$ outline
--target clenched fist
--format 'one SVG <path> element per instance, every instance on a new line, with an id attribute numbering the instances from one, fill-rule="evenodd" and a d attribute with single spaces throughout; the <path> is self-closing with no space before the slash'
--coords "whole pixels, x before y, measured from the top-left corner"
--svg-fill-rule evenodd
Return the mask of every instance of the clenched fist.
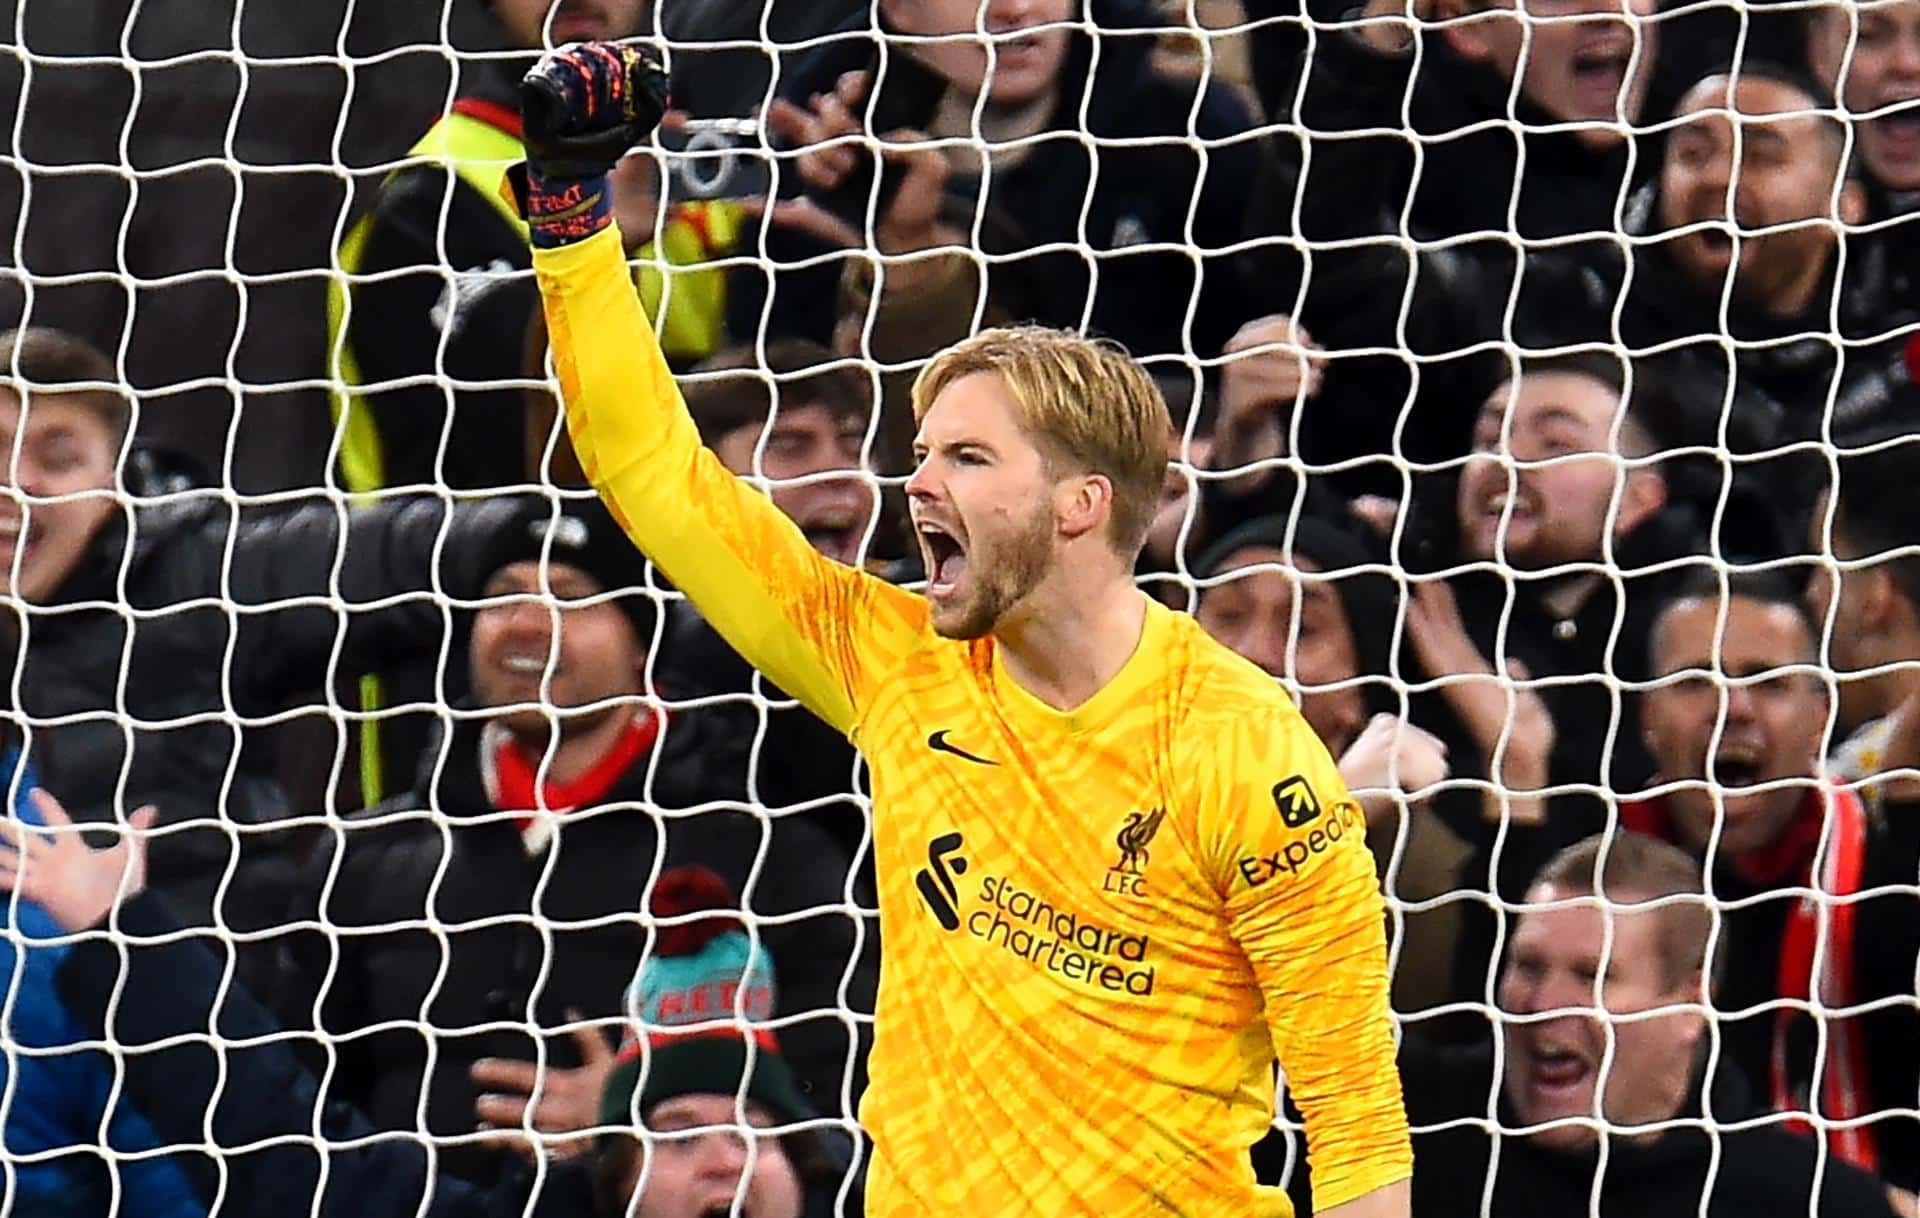
<path id="1" fill-rule="evenodd" d="M 668 80 L 656 62 L 637 43 L 579 43 L 546 54 L 522 80 L 520 98 L 525 143 L 532 172 L 543 179 L 588 179 L 604 174 L 660 123 L 668 104 Z"/>

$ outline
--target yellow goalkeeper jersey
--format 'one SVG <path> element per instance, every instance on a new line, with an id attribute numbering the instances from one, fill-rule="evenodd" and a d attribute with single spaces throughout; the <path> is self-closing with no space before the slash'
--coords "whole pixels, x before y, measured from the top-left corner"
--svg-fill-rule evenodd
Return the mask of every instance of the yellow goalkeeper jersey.
<path id="1" fill-rule="evenodd" d="M 756 668 L 855 741 L 871 769 L 883 960 L 876 1031 L 860 1118 L 875 1143 L 867 1207 L 870 1215 L 1287 1215 L 1285 1195 L 1256 1186 L 1247 1154 L 1272 1121 L 1276 1058 L 1304 1115 L 1319 1209 L 1409 1176 L 1412 1162 L 1388 1010 L 1383 911 L 1360 816 L 1326 752 L 1274 680 L 1212 641 L 1188 617 L 1150 605 L 1138 649 L 1111 683 L 1070 713 L 1048 707 L 1009 678 L 992 641 L 954 642 L 933 634 L 922 597 L 820 556 L 766 497 L 728 472 L 701 444 L 636 298 L 616 232 L 534 255 L 571 434 L 584 468 L 637 544 Z"/>

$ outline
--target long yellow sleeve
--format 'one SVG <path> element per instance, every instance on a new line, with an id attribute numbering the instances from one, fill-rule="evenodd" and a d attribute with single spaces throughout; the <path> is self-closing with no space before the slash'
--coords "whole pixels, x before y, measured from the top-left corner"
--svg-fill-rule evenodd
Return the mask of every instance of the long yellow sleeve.
<path id="1" fill-rule="evenodd" d="M 753 666 L 835 728 L 850 734 L 875 683 L 920 634 L 926 617 L 922 599 L 820 555 L 771 501 L 728 471 L 701 443 L 632 284 L 617 231 L 611 229 L 566 248 L 535 250 L 534 261 L 570 434 L 585 473 L 634 542 Z"/>
<path id="2" fill-rule="evenodd" d="M 1272 1047 L 1305 1120 L 1316 1210 L 1329 1208 L 1411 1176 L 1412 1157 L 1391 1025 L 1383 903 L 1365 840 L 1365 821 L 1323 745 L 1290 706 L 1220 724 L 1200 829 L 1215 881 L 1225 895 L 1230 934 L 1244 953 L 1261 990 Z"/>

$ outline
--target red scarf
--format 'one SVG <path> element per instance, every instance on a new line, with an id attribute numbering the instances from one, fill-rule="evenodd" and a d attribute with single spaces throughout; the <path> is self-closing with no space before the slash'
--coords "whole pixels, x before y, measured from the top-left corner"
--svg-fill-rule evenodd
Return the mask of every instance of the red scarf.
<path id="1" fill-rule="evenodd" d="M 1849 899 L 1861 890 L 1868 827 L 1866 811 L 1855 790 L 1836 781 L 1811 791 L 1786 832 L 1768 847 L 1732 861 L 1736 871 L 1754 885 L 1812 888 L 1820 895 L 1799 898 L 1787 915 L 1780 951 L 1775 997 L 1789 1003 L 1816 1002 L 1825 1009 L 1851 1009 L 1857 1000 L 1854 964 L 1857 904 Z M 1856 1018 L 1823 1018 L 1827 1049 L 1819 1106 L 1826 1119 L 1843 1123 L 1828 1132 L 1828 1148 L 1839 1157 L 1870 1172 L 1877 1171 L 1878 1153 L 1871 1128 L 1855 1122 L 1867 1114 L 1865 1047 Z M 1812 1109 L 1811 1083 L 1789 1067 L 1788 1032 L 1801 1011 L 1789 1006 L 1776 1012 L 1768 1092 L 1775 1111 L 1804 1114 Z M 1675 836 L 1665 796 L 1621 804 L 1621 823 L 1627 828 L 1672 842 Z M 1812 1133 L 1812 1123 L 1798 1118 L 1790 1126 Z"/>
<path id="2" fill-rule="evenodd" d="M 661 712 L 644 712 L 634 717 L 606 753 L 578 777 L 564 783 L 550 778 L 542 785 L 536 781 L 546 750 L 530 752 L 508 735 L 492 750 L 489 790 L 497 810 L 533 813 L 562 814 L 601 802 L 632 765 L 654 745 L 666 715 Z M 516 818 L 516 824 L 524 834 L 536 818 L 532 815 Z"/>

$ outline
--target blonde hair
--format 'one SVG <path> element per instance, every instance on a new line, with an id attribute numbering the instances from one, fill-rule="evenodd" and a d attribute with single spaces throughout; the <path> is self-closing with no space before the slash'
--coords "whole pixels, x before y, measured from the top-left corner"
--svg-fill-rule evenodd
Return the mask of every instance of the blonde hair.
<path id="1" fill-rule="evenodd" d="M 1114 487 L 1110 539 L 1117 553 L 1130 557 L 1139 553 L 1156 512 L 1167 468 L 1166 448 L 1172 425 L 1164 398 L 1151 376 L 1116 343 L 1085 338 L 1067 331 L 1029 325 L 986 330 L 940 353 L 921 370 L 912 388 L 913 416 L 918 424 L 944 389 L 966 376 L 987 371 L 999 375 L 1012 394 L 1021 427 L 1036 440 L 1051 468 L 1061 467 L 1104 475 Z"/>

